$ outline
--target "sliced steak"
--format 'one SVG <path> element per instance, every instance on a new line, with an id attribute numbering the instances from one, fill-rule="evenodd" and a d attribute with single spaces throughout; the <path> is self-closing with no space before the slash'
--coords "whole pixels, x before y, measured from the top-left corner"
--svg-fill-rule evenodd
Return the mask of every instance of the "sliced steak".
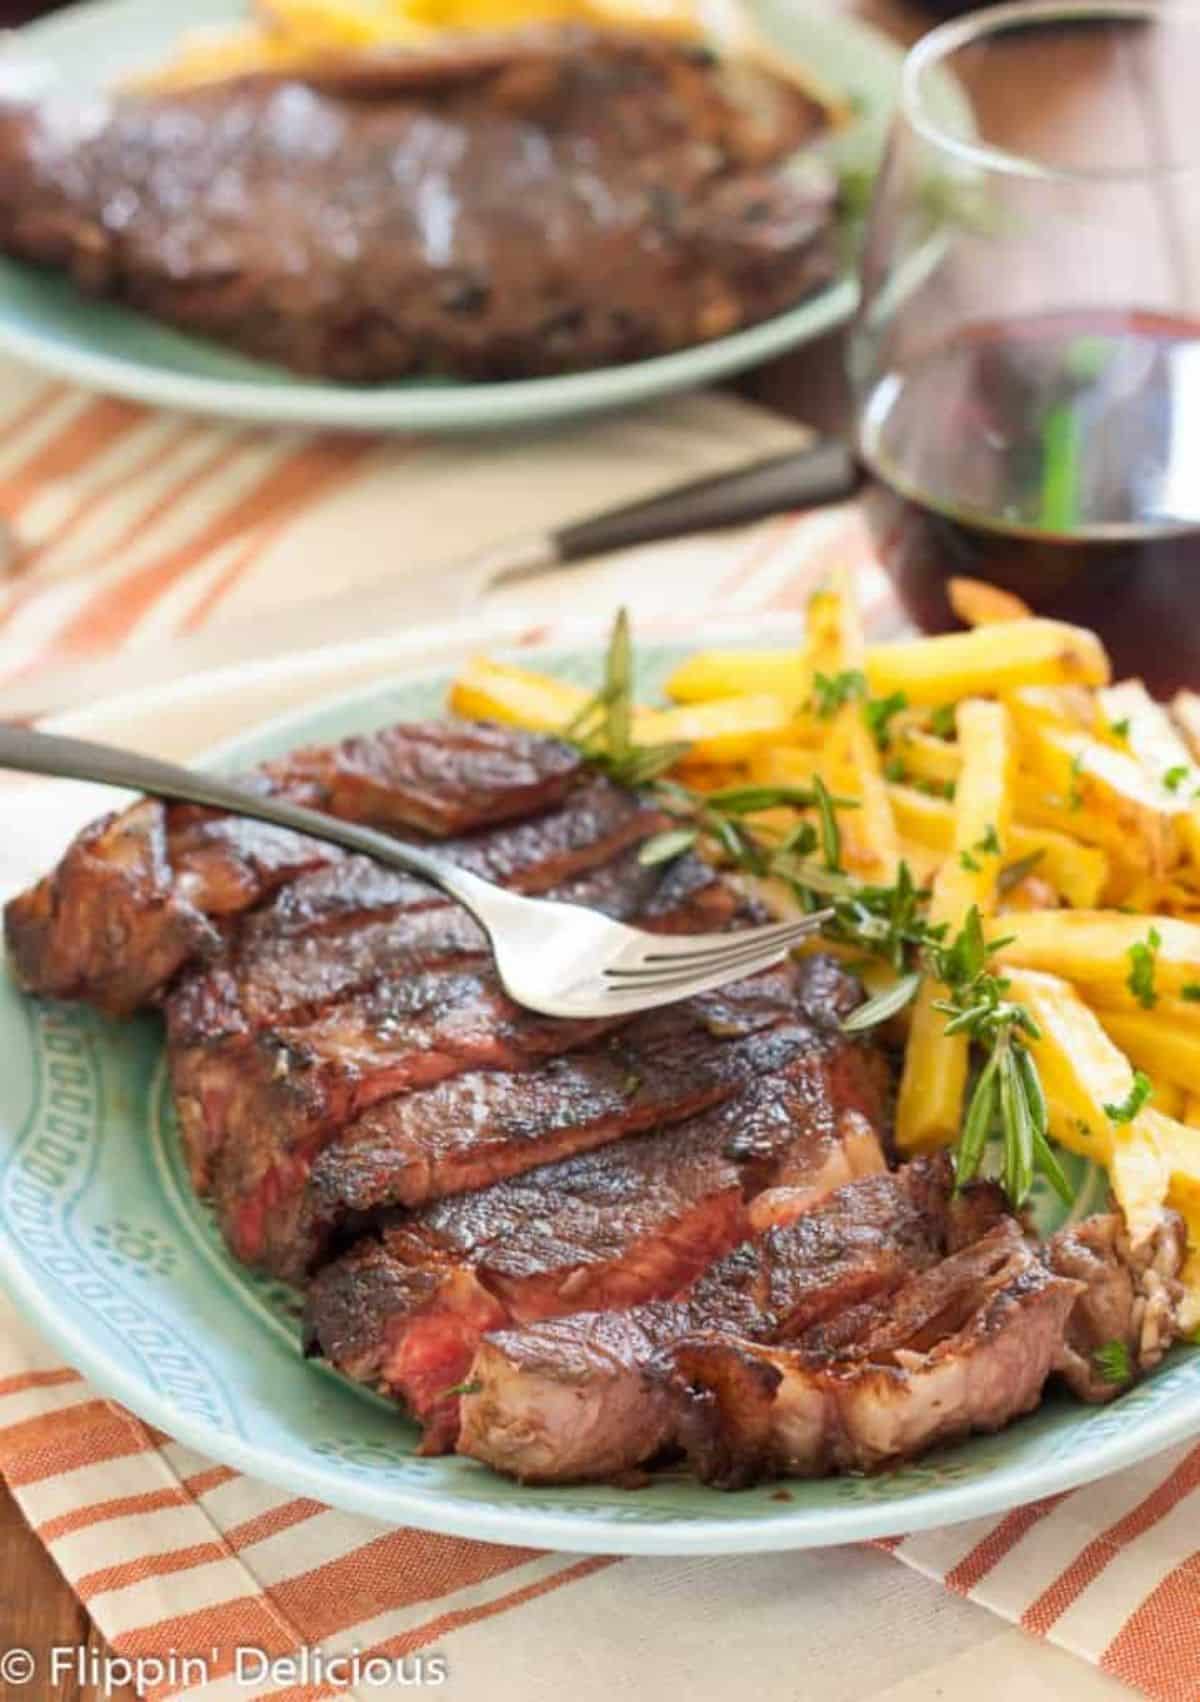
<path id="1" fill-rule="evenodd" d="M 1014 1219 L 993 1226 L 982 1238 L 915 1276 L 888 1296 L 858 1305 L 833 1331 L 841 1345 L 832 1349 L 827 1328 L 801 1334 L 788 1347 L 764 1346 L 715 1332 L 687 1338 L 673 1346 L 655 1371 L 677 1416 L 676 1436 L 700 1479 L 728 1489 L 775 1476 L 807 1476 L 845 1470 L 868 1471 L 977 1431 L 994 1431 L 1037 1405 L 1060 1350 L 1067 1320 L 1083 1286 L 1049 1271 Z"/>
<path id="2" fill-rule="evenodd" d="M 540 1060 L 583 1046 L 611 1024 L 550 1018 L 516 1005 L 503 991 L 488 959 L 457 967 L 428 968 L 392 975 L 302 1025 L 263 1029 L 247 1045 L 236 1039 L 216 1047 L 191 1047 L 171 1055 L 172 1078 L 195 1175 L 211 1172 L 214 1194 L 238 1257 L 256 1263 L 275 1237 L 283 1196 L 275 1186 L 261 1192 L 283 1158 L 293 1187 L 329 1137 L 378 1102 L 474 1069 L 521 1071 Z"/>
<path id="3" fill-rule="evenodd" d="M 1184 1291 L 1179 1279 L 1186 1252 L 1186 1235 L 1182 1219 L 1169 1212 L 1158 1230 L 1137 1248 L 1132 1246 L 1119 1214 L 1098 1215 L 1053 1235 L 1045 1250 L 1046 1263 L 1056 1274 L 1082 1282 L 1086 1289 L 1071 1314 L 1068 1329 L 1055 1367 L 1078 1397 L 1089 1402 L 1106 1402 L 1159 1362 L 1179 1335 L 1178 1305 Z"/>
<path id="4" fill-rule="evenodd" d="M 878 1134 L 856 1109 L 830 1117 L 805 1053 L 713 1110 L 666 1131 L 632 1138 L 400 1216 L 319 1273 L 308 1294 L 313 1345 L 343 1371 L 399 1399 L 426 1425 L 426 1452 L 450 1447 L 457 1432 L 457 1396 L 446 1392 L 463 1381 L 485 1330 L 575 1311 L 624 1306 L 678 1292 L 747 1233 L 759 1198 L 791 1214 L 855 1176 L 885 1169 Z"/>
<path id="5" fill-rule="evenodd" d="M 127 1015 L 151 998 L 187 961 L 215 952 L 221 940 L 215 925 L 177 888 L 168 853 L 164 812 L 156 803 L 143 802 L 120 815 L 104 818 L 81 831 L 53 872 L 5 906 L 5 937 L 10 962 L 20 984 L 29 992 L 65 999 L 86 999 L 112 1015 Z"/>
<path id="6" fill-rule="evenodd" d="M 207 1106 L 217 1105 L 218 1138 L 207 1143 L 212 1187 L 224 1227 L 237 1254 L 283 1275 L 298 1276 L 342 1217 L 395 1204 L 413 1205 L 520 1173 L 549 1160 L 607 1143 L 627 1133 L 680 1119 L 730 1096 L 741 1083 L 814 1045 L 813 1028 L 795 1014 L 793 974 L 785 970 L 639 1018 L 581 1059 L 578 1072 L 549 1056 L 583 1045 L 601 1025 L 552 1021 L 510 1006 L 493 982 L 479 976 L 474 995 L 468 992 L 469 972 L 416 978 L 396 989 L 408 1012 L 426 979 L 437 987 L 434 1007 L 398 1025 L 378 1044 L 360 1028 L 353 1037 L 324 1028 L 308 1062 L 266 1063 L 279 1038 L 262 1036 L 254 1043 L 255 1070 L 235 1056 L 219 1080 L 209 1077 Z M 846 1072 L 868 1100 L 878 1101 L 876 1072 Z M 354 1108 L 384 1089 L 393 1094 L 350 1122 Z M 399 1094 L 400 1080 L 437 1082 L 442 1085 Z"/>
<path id="7" fill-rule="evenodd" d="M 342 853 L 291 833 L 212 812 L 145 801 L 85 828 L 50 875 L 5 906 L 5 932 L 9 954 L 20 983 L 32 993 L 87 1000 L 119 1017 L 154 999 L 186 963 L 215 955 L 223 937 L 212 921 L 245 909 L 304 872 L 345 861 Z M 346 817 L 420 830 L 437 814 L 428 801 L 433 774 L 445 780 L 447 802 L 438 819 L 460 837 L 445 844 L 444 853 L 490 877 L 539 890 L 600 863 L 655 830 L 663 819 L 633 796 L 601 779 L 583 782 L 579 755 L 554 739 L 448 721 L 396 728 L 278 764 L 246 779 L 249 789 L 277 793 Z M 490 833 L 479 829 L 538 808 L 544 816 Z"/>
<path id="8" fill-rule="evenodd" d="M 65 270 L 82 289 L 119 298 L 170 323 L 298 370 L 361 383 L 429 372 L 504 378 L 633 360 L 728 333 L 789 307 L 841 269 L 833 221 L 834 174 L 815 156 L 804 175 L 785 170 L 786 156 L 825 127 L 825 113 L 798 85 L 748 61 L 723 65 L 704 49 L 660 34 L 565 27 L 509 31 L 465 49 L 454 37 L 425 51 L 325 62 L 311 79 L 247 79 L 180 92 L 9 105 L 0 112 L 0 243 L 16 257 Z"/>
<path id="9" fill-rule="evenodd" d="M 290 795 L 306 794 L 314 806 L 341 818 L 387 828 L 419 831 L 443 838 L 495 823 L 531 816 L 561 802 L 583 772 L 579 750 L 560 740 L 506 726 L 448 718 L 437 721 L 398 724 L 333 745 L 300 749 L 264 767 L 275 788 Z"/>
<path id="10" fill-rule="evenodd" d="M 840 1113 L 855 1109 L 876 1129 L 886 1125 L 886 1075 L 875 1053 L 846 1041 L 828 1014 L 818 1021 L 804 1009 L 811 980 L 827 980 L 826 963 L 809 960 L 638 1018 L 602 1044 L 546 1064 L 535 1073 L 468 1074 L 429 1091 L 380 1103 L 340 1135 L 315 1161 L 309 1198 L 310 1232 L 320 1242 L 341 1219 L 395 1205 L 411 1206 L 522 1173 L 537 1165 L 606 1144 L 622 1136 L 680 1120 L 728 1097 L 753 1076 L 796 1063 L 796 1084 L 808 1094 L 808 1119 L 833 1133 Z M 761 1122 L 734 1139 L 740 1161 L 753 1160 L 752 1143 Z M 850 998 L 854 983 L 840 977 Z"/>
<path id="11" fill-rule="evenodd" d="M 626 1312 L 588 1312 L 486 1335 L 468 1375 L 477 1390 L 463 1398 L 458 1448 L 524 1480 L 545 1482 L 616 1476 L 643 1463 L 678 1438 L 684 1410 L 670 1355 L 680 1340 L 718 1331 L 737 1341 L 782 1341 L 824 1324 L 856 1304 L 896 1291 L 909 1276 L 937 1261 L 953 1237 L 956 1214 L 949 1164 L 939 1160 L 917 1160 L 902 1171 L 853 1182 L 792 1221 L 744 1242 L 715 1264 L 679 1299 L 636 1306 Z M 985 1197 L 994 1216 L 1003 1211 L 993 1189 Z M 785 1203 L 774 1190 L 777 1209 Z"/>

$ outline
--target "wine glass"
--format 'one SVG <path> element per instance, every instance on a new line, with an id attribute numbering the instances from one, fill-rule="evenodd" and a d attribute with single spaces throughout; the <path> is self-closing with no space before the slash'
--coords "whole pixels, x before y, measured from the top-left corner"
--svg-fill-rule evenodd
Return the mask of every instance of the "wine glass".
<path id="1" fill-rule="evenodd" d="M 867 501 L 883 561 L 912 617 L 927 630 L 950 624 L 945 580 L 956 573 L 982 577 L 1014 590 L 1038 610 L 1100 629 L 1121 670 L 1139 672 L 1159 688 L 1200 682 L 1200 116 L 1200 8 L 1146 0 L 1034 0 L 991 8 L 935 29 L 913 48 L 865 236 L 862 301 L 848 345 L 859 453 L 872 479 Z"/>

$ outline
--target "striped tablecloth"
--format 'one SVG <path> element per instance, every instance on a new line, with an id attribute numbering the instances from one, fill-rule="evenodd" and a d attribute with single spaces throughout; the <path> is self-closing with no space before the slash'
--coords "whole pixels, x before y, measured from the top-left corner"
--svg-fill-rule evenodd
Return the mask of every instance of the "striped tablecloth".
<path id="1" fill-rule="evenodd" d="M 136 1661 L 151 1699 L 410 1695 L 420 1660 L 426 1687 L 478 1702 L 596 1702 L 668 1694 L 709 1702 L 745 1685 L 766 1702 L 852 1702 L 861 1697 L 913 1702 L 969 1688 L 973 1702 L 1101 1697 L 1123 1681 L 1164 1702 L 1200 1700 L 1200 1447 L 1178 1451 L 1095 1486 L 985 1521 L 859 1549 L 704 1561 L 580 1558 L 394 1530 L 296 1498 L 191 1453 L 96 1394 L 0 1301 L 0 1468 L 25 1514 L 117 1653 Z M 435 564 L 497 537 L 794 442 L 795 428 L 727 398 L 704 396 L 538 438 L 432 443 L 267 433 L 151 413 L 0 369 L 0 510 L 12 524 L 15 542 L 0 593 L 0 702 L 33 702 L 44 682 L 113 680 L 128 688 L 177 659 L 252 653 L 306 606 L 318 633 L 367 621 L 378 586 L 409 576 L 435 590 Z M 711 611 L 796 610 L 836 559 L 860 560 L 876 629 L 896 620 L 857 511 L 848 507 L 631 553 L 497 597 L 540 621 L 628 602 L 636 613 L 693 617 Z M 333 1659 L 356 1651 L 408 1662 L 386 1686 L 373 1668 L 353 1684 Z M 23 1692 L 35 1697 L 75 1694 L 42 1670 Z M 262 1675 L 266 1657 L 293 1662 Z M 6 1694 L 21 1694 L 19 1662 Z"/>

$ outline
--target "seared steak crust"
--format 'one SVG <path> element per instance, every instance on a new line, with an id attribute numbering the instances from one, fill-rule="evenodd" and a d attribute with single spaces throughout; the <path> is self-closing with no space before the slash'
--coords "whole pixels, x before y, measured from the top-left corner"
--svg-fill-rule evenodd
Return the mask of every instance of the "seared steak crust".
<path id="1" fill-rule="evenodd" d="M 9 107 L 0 124 L 0 240 L 11 254 L 68 271 L 84 290 L 120 297 L 158 317 L 300 371 L 353 381 L 387 380 L 423 371 L 492 378 L 558 372 L 642 357 L 728 333 L 791 305 L 837 272 L 832 176 L 815 161 L 804 180 L 781 169 L 786 156 L 825 126 L 822 110 L 796 87 L 750 66 L 720 66 L 706 53 L 660 36 L 570 28 L 515 31 L 489 41 L 361 62 L 333 62 L 309 81 L 258 79 L 175 93 Z"/>
<path id="2" fill-rule="evenodd" d="M 484 1337 L 469 1376 L 479 1389 L 463 1399 L 459 1448 L 530 1482 L 611 1476 L 636 1467 L 669 1443 L 678 1441 L 684 1403 L 673 1379 L 673 1352 L 679 1342 L 711 1332 L 731 1341 L 783 1341 L 820 1326 L 857 1304 L 896 1291 L 909 1275 L 932 1264 L 945 1249 L 955 1216 L 949 1165 L 943 1160 L 918 1160 L 903 1170 L 850 1183 L 800 1215 L 742 1243 L 715 1263 L 681 1298 L 635 1306 L 625 1313 L 586 1312 Z M 985 1191 L 994 1212 L 1003 1210 L 991 1189 Z"/>
<path id="3" fill-rule="evenodd" d="M 877 1133 L 861 1114 L 848 1109 L 835 1119 L 827 1081 L 821 1082 L 810 1047 L 718 1107 L 672 1128 L 575 1156 L 475 1192 L 444 1198 L 413 1213 L 392 1215 L 379 1231 L 319 1273 L 310 1288 L 308 1311 L 312 1344 L 341 1369 L 401 1399 L 426 1425 L 426 1448 L 452 1444 L 457 1400 L 444 1392 L 463 1381 L 483 1329 L 606 1306 L 619 1307 L 680 1291 L 757 1222 L 756 1205 L 777 1218 L 803 1210 L 806 1204 L 857 1175 L 885 1168 Z"/>
<path id="4" fill-rule="evenodd" d="M 88 1000 L 114 1016 L 126 1015 L 157 998 L 183 967 L 215 954 L 224 937 L 212 919 L 227 920 L 307 871 L 349 862 L 340 851 L 289 832 L 208 811 L 145 802 L 86 827 L 51 874 L 5 907 L 5 942 L 19 981 L 32 993 Z M 512 730 L 451 722 L 398 727 L 271 765 L 244 781 L 250 789 L 283 795 L 347 819 L 417 831 L 433 826 L 460 836 L 446 843 L 444 853 L 485 875 L 539 890 L 581 872 L 654 831 L 663 818 L 602 779 L 585 783 L 579 755 L 560 743 Z M 547 812 L 542 834 L 529 822 L 489 831 L 487 825 L 537 810 Z M 429 799 L 435 776 L 445 782 L 446 798 L 436 809 Z"/>

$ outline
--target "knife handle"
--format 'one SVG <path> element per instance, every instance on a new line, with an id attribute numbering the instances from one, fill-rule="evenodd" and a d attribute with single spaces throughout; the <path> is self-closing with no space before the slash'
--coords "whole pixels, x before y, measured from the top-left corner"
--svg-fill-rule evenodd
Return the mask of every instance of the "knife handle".
<path id="1" fill-rule="evenodd" d="M 559 562 L 567 562 L 664 539 L 743 523 L 771 514 L 842 500 L 854 491 L 859 474 L 850 448 L 833 440 L 821 440 L 809 448 L 776 456 L 719 476 L 701 478 L 668 491 L 565 526 L 552 535 Z"/>

